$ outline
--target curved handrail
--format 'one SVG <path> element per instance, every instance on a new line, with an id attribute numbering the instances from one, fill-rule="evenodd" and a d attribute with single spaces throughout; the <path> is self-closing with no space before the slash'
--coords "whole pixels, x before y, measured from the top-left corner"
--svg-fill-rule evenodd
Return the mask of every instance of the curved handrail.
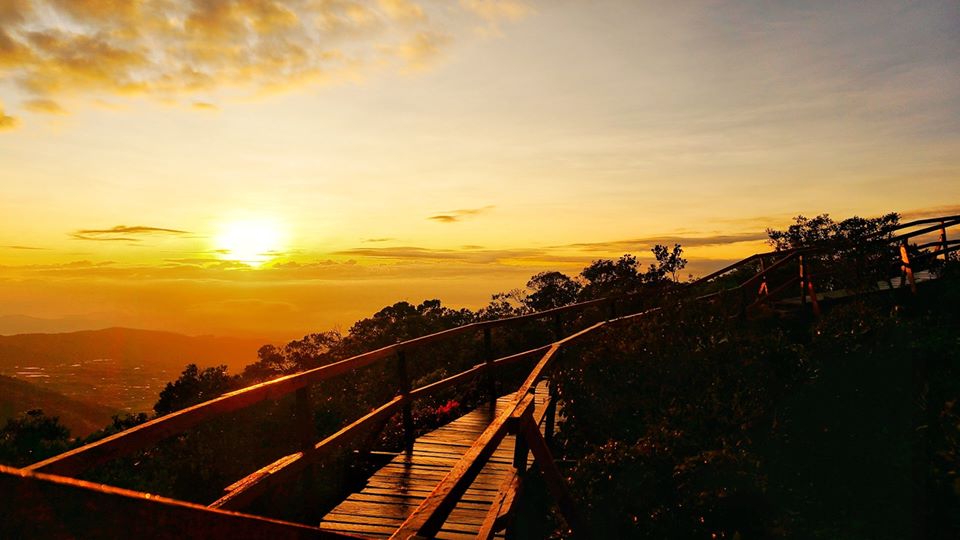
<path id="1" fill-rule="evenodd" d="M 21 469 L 26 474 L 41 473 L 74 474 L 94 465 L 135 451 L 214 417 L 247 407 L 262 400 L 279 398 L 312 384 L 368 366 L 397 354 L 468 332 L 518 324 L 526 321 L 578 311 L 642 294 L 632 294 L 600 298 L 547 310 L 507 318 L 475 322 L 403 341 L 316 368 L 247 387 L 153 420 L 98 441 Z M 283 458 L 235 483 L 224 497 L 210 506 L 220 508 L 242 507 L 272 484 L 297 472 L 307 463 L 347 443 L 362 429 L 384 421 L 411 402 L 508 364 L 539 356 L 539 360 L 514 397 L 511 405 L 473 445 L 459 463 L 474 466 L 472 460 L 483 460 L 497 436 L 502 436 L 507 423 L 517 419 L 530 401 L 528 395 L 562 347 L 615 322 L 629 321 L 659 309 L 659 307 L 626 316 L 604 320 L 550 344 L 495 360 L 490 359 L 456 374 L 413 390 L 408 389 L 351 424 L 300 452 Z M 464 475 L 449 474 L 431 495 L 399 529 L 397 533 L 430 531 L 464 482 L 469 482 L 469 471 L 463 469 Z M 728 291 L 743 291 L 800 256 L 844 248 L 832 243 L 753 255 L 676 289 L 686 290 L 764 257 L 782 255 L 775 262 Z M 905 245 L 909 239 L 960 224 L 960 215 L 911 221 L 867 236 L 873 237 L 915 227 L 922 228 L 878 240 L 884 243 Z M 920 247 L 941 246 L 941 250 L 926 255 L 946 254 L 960 248 L 960 243 L 943 237 L 941 241 L 924 244 Z M 795 276 L 774 290 L 778 291 L 796 280 Z"/>
<path id="2" fill-rule="evenodd" d="M 621 297 L 605 297 L 533 313 L 500 319 L 475 322 L 407 340 L 309 370 L 281 377 L 233 391 L 212 399 L 149 421 L 105 438 L 27 466 L 26 470 L 65 475 L 75 475 L 93 466 L 128 454 L 186 430 L 209 419 L 244 408 L 268 399 L 276 399 L 312 384 L 356 370 L 394 356 L 399 352 L 412 350 L 425 345 L 477 330 L 508 326 L 527 321 L 581 310 L 634 295 L 625 295 Z"/>

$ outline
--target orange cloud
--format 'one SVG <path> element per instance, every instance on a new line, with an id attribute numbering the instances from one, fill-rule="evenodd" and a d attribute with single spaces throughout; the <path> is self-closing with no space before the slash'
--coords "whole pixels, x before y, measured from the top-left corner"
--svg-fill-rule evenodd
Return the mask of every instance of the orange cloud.
<path id="1" fill-rule="evenodd" d="M 293 2 L 274 0 L 48 0 L 37 10 L 29 0 L 4 0 L 0 5 L 0 72 L 31 96 L 25 107 L 40 112 L 62 112 L 54 99 L 67 95 L 83 95 L 94 101 L 105 96 L 147 95 L 163 101 L 178 100 L 185 95 L 230 88 L 254 93 L 355 78 L 374 69 L 418 70 L 430 66 L 451 39 L 435 25 L 424 5 L 414 0 L 301 0 Z M 466 5 L 460 9 L 485 19 L 494 11 L 514 12 L 497 3 L 497 8 Z M 4 116 L 2 127 L 11 128 L 15 121 Z M 431 4 L 431 8 L 445 13 L 448 8 Z"/>
<path id="2" fill-rule="evenodd" d="M 66 114 L 66 111 L 55 101 L 48 99 L 32 99 L 34 100 L 29 100 L 24 103 L 24 108 L 30 111 L 35 112 L 49 114 Z"/>
<path id="3" fill-rule="evenodd" d="M 17 127 L 20 121 L 16 118 L 5 114 L 3 107 L 1 102 L 0 104 L 0 131 L 11 130 Z"/>

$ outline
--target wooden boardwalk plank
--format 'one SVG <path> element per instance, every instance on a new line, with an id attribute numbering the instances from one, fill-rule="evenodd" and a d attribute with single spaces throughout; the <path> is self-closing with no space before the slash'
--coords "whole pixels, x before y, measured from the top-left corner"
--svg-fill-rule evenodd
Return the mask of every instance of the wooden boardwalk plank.
<path id="1" fill-rule="evenodd" d="M 368 479 L 363 489 L 350 495 L 323 518 L 320 525 L 321 529 L 375 538 L 389 536 L 419 506 L 489 425 L 513 401 L 513 393 L 498 399 L 495 407 L 484 405 L 449 423 L 416 439 L 411 450 L 396 455 Z M 503 441 L 447 519 L 437 537 L 450 539 L 475 538 L 504 481 L 514 473 L 513 462 L 514 436 L 507 436 Z M 545 407 L 547 395 L 547 383 L 541 383 L 536 392 L 536 408 Z"/>

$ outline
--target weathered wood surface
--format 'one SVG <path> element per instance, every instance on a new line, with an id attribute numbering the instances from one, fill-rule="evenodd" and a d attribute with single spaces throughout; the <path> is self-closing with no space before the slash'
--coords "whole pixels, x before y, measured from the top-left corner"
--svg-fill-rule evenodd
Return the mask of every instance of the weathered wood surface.
<path id="1" fill-rule="evenodd" d="M 399 407 L 408 405 L 411 400 L 427 397 L 441 390 L 469 379 L 496 367 L 501 367 L 542 354 L 550 349 L 549 345 L 481 364 L 455 375 L 409 392 L 406 396 L 397 396 L 391 401 L 368 414 L 314 445 L 294 454 L 283 457 L 228 486 L 224 496 L 210 504 L 211 508 L 242 510 L 272 488 L 290 481 L 303 471 L 306 466 L 344 448 L 350 444 L 370 426 L 388 419 Z"/>
<path id="2" fill-rule="evenodd" d="M 198 505 L 157 496 L 54 475 L 42 474 L 0 465 L 0 538 L 103 539 L 123 538 L 180 540 L 184 538 L 199 539 L 317 539 L 354 537 L 308 526 L 237 513 L 211 509 Z"/>
<path id="3" fill-rule="evenodd" d="M 416 439 L 411 451 L 401 453 L 370 477 L 361 491 L 353 494 L 327 514 L 320 523 L 320 529 L 370 537 L 389 537 L 433 491 L 496 418 L 513 405 L 513 393 L 498 399 L 495 407 L 483 406 L 443 426 Z M 436 538 L 476 538 L 492 505 L 499 501 L 498 495 L 504 483 L 514 476 L 513 460 L 514 436 L 506 435 L 500 442 L 441 527 Z M 535 410 L 544 411 L 548 397 L 547 387 L 544 382 L 537 389 Z"/>

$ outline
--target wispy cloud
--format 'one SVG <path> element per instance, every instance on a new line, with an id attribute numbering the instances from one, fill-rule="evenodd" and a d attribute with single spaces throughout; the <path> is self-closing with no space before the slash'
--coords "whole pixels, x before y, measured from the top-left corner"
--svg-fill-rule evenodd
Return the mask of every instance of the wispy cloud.
<path id="1" fill-rule="evenodd" d="M 398 260 L 431 261 L 456 261 L 476 263 L 493 263 L 508 259 L 522 258 L 539 256 L 544 254 L 543 250 L 527 249 L 507 249 L 497 250 L 475 249 L 439 249 L 410 246 L 400 246 L 396 247 L 359 247 L 335 252 L 334 255 L 346 255 L 372 258 Z"/>
<path id="2" fill-rule="evenodd" d="M 465 218 L 475 216 L 492 210 L 495 206 L 490 205 L 479 208 L 455 210 L 428 217 L 429 220 L 435 221 L 441 223 L 453 223 L 458 222 Z"/>
<path id="3" fill-rule="evenodd" d="M 904 221 L 934 217 L 948 216 L 955 215 L 960 215 L 960 205 L 948 205 L 909 210 L 902 212 L 902 217 Z"/>
<path id="4" fill-rule="evenodd" d="M 669 245 L 679 244 L 685 248 L 713 246 L 763 240 L 767 238 L 766 233 L 758 232 L 757 233 L 725 234 L 698 236 L 659 236 L 643 237 L 623 240 L 568 244 L 554 247 L 561 248 L 571 248 L 591 252 L 631 252 L 635 253 L 648 250 L 657 244 Z"/>
<path id="5" fill-rule="evenodd" d="M 191 232 L 182 230 L 147 226 L 131 226 L 120 225 L 107 229 L 83 229 L 72 232 L 71 236 L 76 239 L 102 241 L 129 241 L 136 242 L 141 239 L 137 237 L 162 235 L 173 236 L 187 236 L 192 234 Z"/>
<path id="6" fill-rule="evenodd" d="M 1 246 L 6 249 L 23 250 L 49 250 L 49 248 L 39 247 L 34 246 L 14 245 Z"/>
<path id="7" fill-rule="evenodd" d="M 362 242 L 367 243 L 380 243 L 392 241 L 396 240 L 397 239 L 390 237 L 381 237 L 377 238 L 370 238 L 362 240 Z"/>

